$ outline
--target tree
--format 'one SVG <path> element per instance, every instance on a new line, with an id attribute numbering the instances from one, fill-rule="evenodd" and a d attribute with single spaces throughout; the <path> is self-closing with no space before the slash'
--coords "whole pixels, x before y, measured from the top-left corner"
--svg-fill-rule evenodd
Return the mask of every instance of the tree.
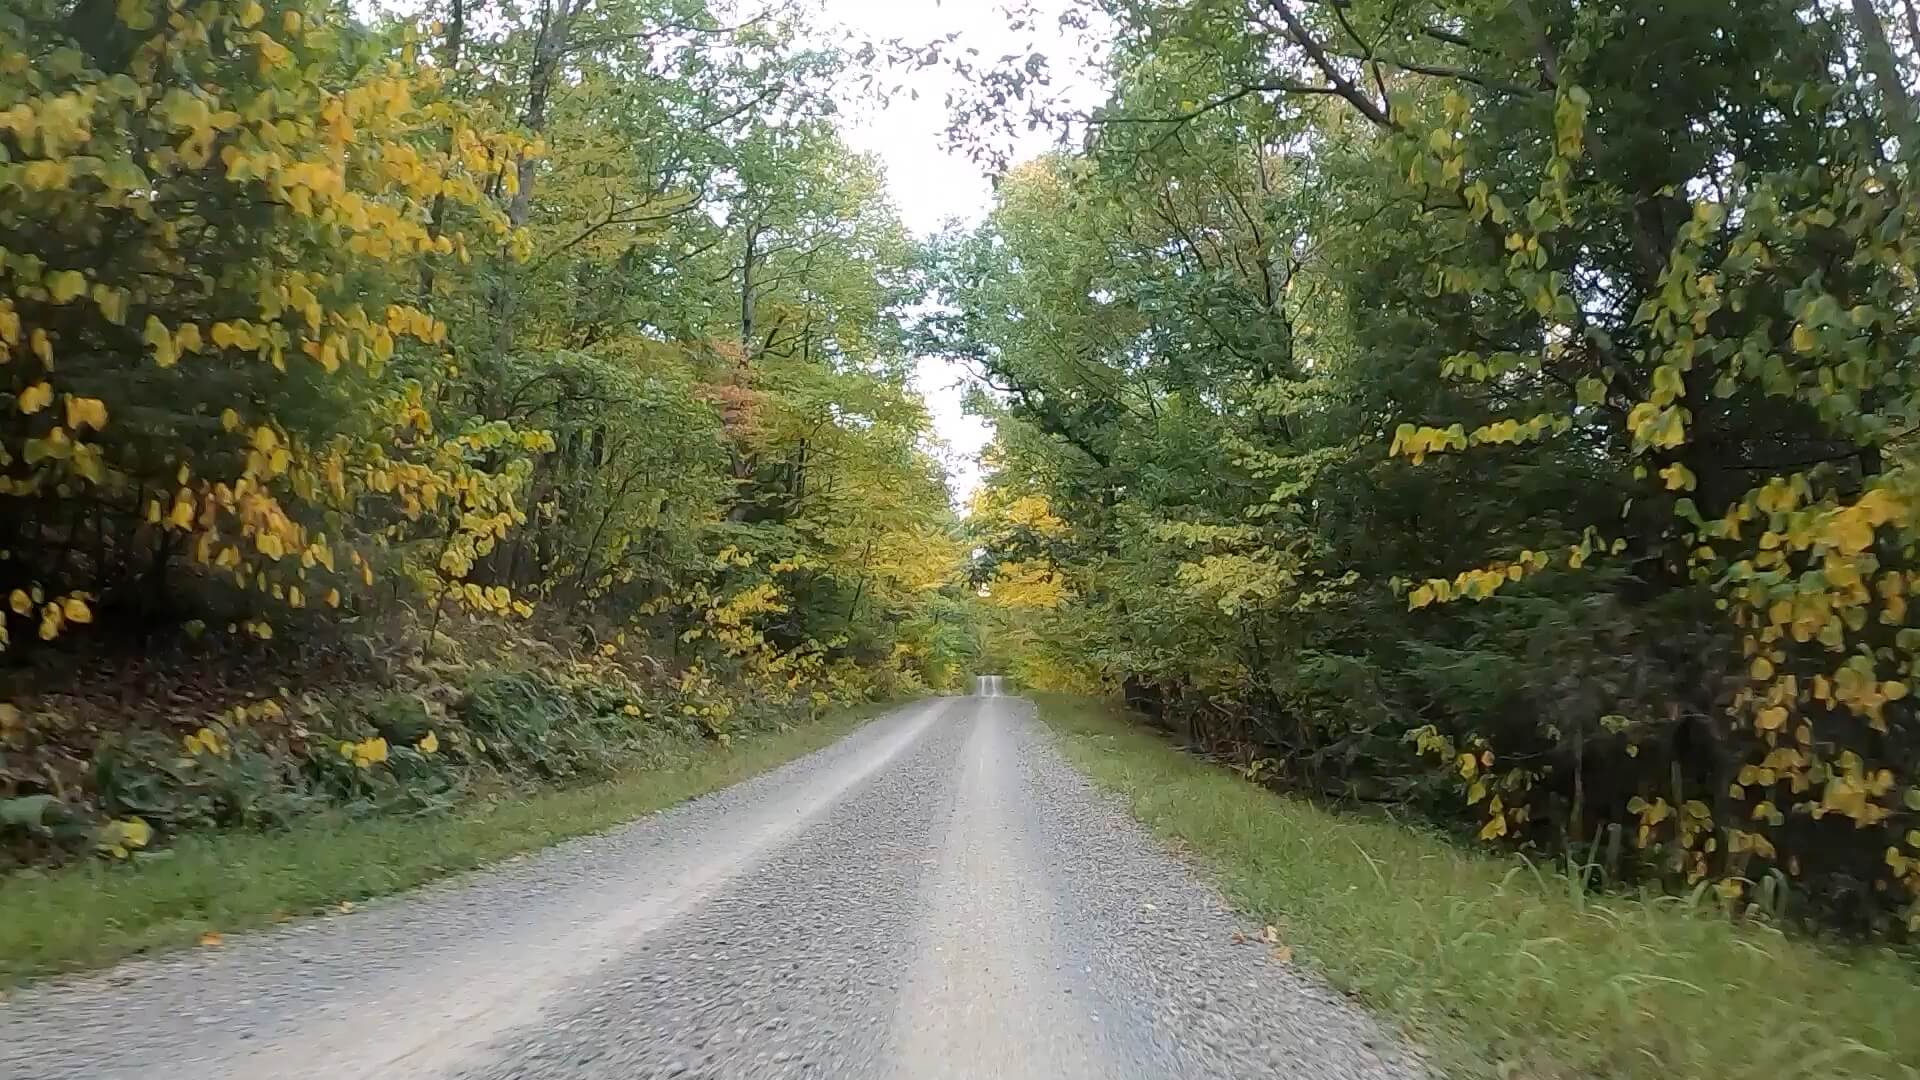
<path id="1" fill-rule="evenodd" d="M 1113 28 L 1111 101 L 1086 118 L 1087 152 L 1009 176 L 994 221 L 949 258 L 956 334 L 1003 393 L 1002 443 L 1030 464 L 995 481 L 1045 494 L 1076 540 L 1061 563 L 1103 670 L 1247 754 L 1277 751 L 1296 781 L 1358 794 L 1458 795 L 1483 836 L 1600 851 L 1609 823 L 1642 842 L 1646 872 L 1717 881 L 1723 897 L 1742 898 L 1767 871 L 1848 917 L 1881 918 L 1846 883 L 1875 875 L 1912 897 L 1914 861 L 1904 833 L 1917 761 L 1905 624 L 1910 496 L 1905 462 L 1913 372 L 1910 90 L 1889 58 L 1912 47 L 1905 9 L 1893 4 L 1583 5 L 1301 4 L 1100 5 Z M 999 72 L 989 93 L 1040 95 L 1040 68 Z M 1022 224 L 1026 205 L 1044 197 L 1054 218 L 1044 230 Z"/>
<path id="2" fill-rule="evenodd" d="M 481 465 L 474 447 L 535 447 L 538 434 L 482 424 L 439 435 L 423 403 L 430 400 L 445 326 L 411 302 L 416 267 L 467 255 L 467 238 L 423 225 L 427 205 L 438 199 L 503 234 L 507 228 L 480 188 L 490 160 L 526 143 L 452 119 L 433 72 L 412 64 L 416 44 L 338 26 L 325 6 L 300 2 L 227 5 L 45 2 L 13 6 L 0 21 L 4 146 L 0 334 L 13 388 L 4 445 L 11 613 L 44 640 L 91 619 L 94 600 L 155 616 L 166 613 L 179 566 L 227 587 L 215 610 L 265 637 L 261 607 L 333 606 L 381 573 L 431 576 L 410 540 L 424 535 L 449 555 L 483 548 L 515 519 L 520 464 Z M 498 592 L 478 602 L 504 608 Z"/>

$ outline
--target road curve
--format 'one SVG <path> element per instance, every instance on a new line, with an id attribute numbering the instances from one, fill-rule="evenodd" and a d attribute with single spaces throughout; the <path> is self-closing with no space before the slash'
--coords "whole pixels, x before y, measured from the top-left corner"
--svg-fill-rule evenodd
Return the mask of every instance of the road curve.
<path id="1" fill-rule="evenodd" d="M 1218 898 L 1055 754 L 1025 703 L 983 680 L 981 696 L 936 700 L 891 712 L 830 747 L 763 776 L 664 813 L 345 915 L 27 989 L 0 1005 L 0 1079 L 190 1080 L 775 1078 L 839 1080 L 1141 1080 L 1261 1077 L 1385 1079 L 1419 1075 L 1411 1056 L 1365 1015 L 1272 955 Z"/>

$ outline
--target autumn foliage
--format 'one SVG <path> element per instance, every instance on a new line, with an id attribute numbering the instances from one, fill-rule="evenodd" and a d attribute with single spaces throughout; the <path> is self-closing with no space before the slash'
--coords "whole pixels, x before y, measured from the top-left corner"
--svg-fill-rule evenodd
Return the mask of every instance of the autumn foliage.
<path id="1" fill-rule="evenodd" d="M 839 144 L 828 85 L 846 62 L 796 19 L 729 29 L 697 3 L 548 4 L 483 20 L 457 0 L 419 21 L 355 20 L 343 5 L 315 0 L 26 0 L 0 9 L 0 646 L 10 667 L 0 751 L 0 834 L 41 836 L 58 811 L 114 818 L 102 849 L 124 855 L 162 829 L 250 822 L 160 809 L 133 790 L 197 792 L 224 775 L 284 796 L 344 768 L 331 792 L 352 800 L 441 790 L 446 761 L 559 778 L 520 726 L 566 714 L 565 739 L 616 751 L 650 730 L 687 726 L 710 739 L 846 701 L 957 682 L 969 643 L 930 617 L 961 558 L 894 315 L 912 252 L 869 163 Z M 84 709 L 91 687 L 60 680 L 140 650 L 166 659 L 165 683 L 202 665 L 253 665 L 255 682 L 120 717 Z M 296 655 L 357 655 L 356 677 L 437 702 L 421 724 L 372 718 L 333 689 L 282 674 Z M 462 665 L 483 655 L 510 666 L 538 663 L 615 689 L 546 688 L 500 722 Z M 98 778 L 73 784 L 74 763 L 90 761 Z"/>
<path id="2" fill-rule="evenodd" d="M 1151 19 L 1124 4 L 1096 4 L 1112 22 L 1113 96 L 1090 118 L 1087 151 L 1015 169 L 988 224 L 946 250 L 941 341 L 974 357 L 1002 394 L 984 580 L 1062 582 L 1049 612 L 1014 620 L 1011 639 L 1037 679 L 1089 671 L 1183 734 L 1235 758 L 1248 774 L 1328 795 L 1413 802 L 1483 840 L 1563 856 L 1579 880 L 1652 881 L 1709 892 L 1741 916 L 1817 915 L 1854 927 L 1920 931 L 1920 730 L 1911 693 L 1920 653 L 1908 600 L 1920 581 L 1920 490 L 1911 446 L 1920 395 L 1914 5 L 1893 0 L 1848 4 L 1309 4 L 1275 1 L 1255 15 L 1195 4 L 1190 19 Z M 1016 527 L 1011 507 L 1041 497 L 1059 529 Z M 1008 72 L 995 88 L 1047 109 L 1045 86 Z"/>

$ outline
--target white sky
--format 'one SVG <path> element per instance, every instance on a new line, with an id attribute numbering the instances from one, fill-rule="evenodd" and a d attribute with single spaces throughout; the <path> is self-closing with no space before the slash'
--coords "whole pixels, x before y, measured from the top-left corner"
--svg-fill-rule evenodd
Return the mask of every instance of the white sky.
<path id="1" fill-rule="evenodd" d="M 875 154 L 884 162 L 893 199 L 910 229 L 923 235 L 937 230 L 948 219 L 977 222 L 991 206 L 992 188 L 981 168 L 961 154 L 950 154 L 943 148 L 947 126 L 946 95 L 958 82 L 944 66 L 902 72 L 905 87 L 882 106 L 853 110 L 842 129 L 853 148 Z M 860 37 L 922 43 L 958 30 L 961 36 L 948 51 L 977 48 L 976 67 L 992 66 L 1003 55 L 1037 48 L 1051 57 L 1056 74 L 1064 73 L 1076 45 L 1057 28 L 1057 16 L 1068 0 L 1038 0 L 1039 25 L 1016 32 L 1009 30 L 996 0 L 823 0 L 828 20 L 846 26 Z M 959 364 L 940 357 L 923 357 L 919 360 L 915 383 L 927 402 L 937 434 L 949 446 L 946 463 L 956 502 L 963 508 L 979 480 L 977 455 L 991 437 L 990 426 L 962 413 L 961 400 L 970 374 Z M 1049 148 L 1053 135 L 1032 131 L 1016 145 L 1014 159 L 1036 156 Z M 919 90 L 917 101 L 908 90 Z"/>

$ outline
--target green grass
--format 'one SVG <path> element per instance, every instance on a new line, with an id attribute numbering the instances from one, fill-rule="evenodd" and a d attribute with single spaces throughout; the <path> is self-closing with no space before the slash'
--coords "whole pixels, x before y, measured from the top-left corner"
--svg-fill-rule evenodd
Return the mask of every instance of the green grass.
<path id="1" fill-rule="evenodd" d="M 1836 951 L 1759 926 L 1740 926 L 1674 899 L 1583 895 L 1563 876 L 1471 851 L 1422 829 L 1366 816 L 1337 814 L 1268 791 L 1181 752 L 1104 705 L 1083 699 L 1039 696 L 1042 717 L 1062 735 L 1063 750 L 1099 784 L 1125 796 L 1141 821 L 1212 872 L 1232 902 L 1279 929 L 1300 960 L 1402 1025 L 1443 1075 L 1530 1078 L 1606 1077 L 1687 1080 L 1814 1077 L 1920 1077 L 1920 971 L 1890 951 Z"/>
<path id="2" fill-rule="evenodd" d="M 678 743 L 663 764 L 603 783 L 494 800 L 474 800 L 447 814 L 413 818 L 319 819 L 282 832 L 184 836 L 163 858 L 130 866 L 88 861 L 46 873 L 22 873 L 0 880 L 0 987 L 59 972 L 102 966 L 132 955 L 194 943 L 204 931 L 234 932 L 362 899 L 391 894 L 501 858 L 602 829 L 732 784 L 829 744 L 891 704 L 841 711 L 815 723 L 737 741 L 731 750 L 704 743 Z"/>

